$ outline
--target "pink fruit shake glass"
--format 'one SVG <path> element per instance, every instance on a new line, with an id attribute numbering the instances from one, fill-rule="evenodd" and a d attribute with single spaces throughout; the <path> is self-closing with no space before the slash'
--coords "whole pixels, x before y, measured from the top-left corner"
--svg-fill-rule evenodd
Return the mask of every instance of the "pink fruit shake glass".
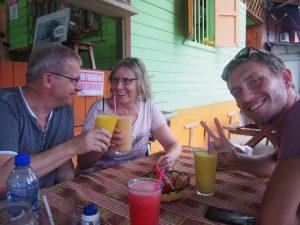
<path id="1" fill-rule="evenodd" d="M 128 183 L 129 193 L 129 199 L 130 221 L 131 225 L 158 225 L 159 220 L 160 206 L 160 200 L 162 185 L 156 190 L 155 185 L 158 181 L 156 179 L 146 178 L 138 178 L 130 180 Z"/>

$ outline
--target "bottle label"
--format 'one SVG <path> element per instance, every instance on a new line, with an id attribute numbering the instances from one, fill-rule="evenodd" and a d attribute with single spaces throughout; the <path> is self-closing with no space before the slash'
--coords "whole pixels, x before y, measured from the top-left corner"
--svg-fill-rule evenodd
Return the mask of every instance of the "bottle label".
<path id="1" fill-rule="evenodd" d="M 39 202 L 36 200 L 37 201 L 33 202 L 33 211 L 38 211 L 39 209 Z"/>
<path id="2" fill-rule="evenodd" d="M 82 221 L 81 225 L 100 225 L 100 220 L 96 220 L 98 221 L 90 221 L 92 222 L 86 221 Z"/>
<path id="3" fill-rule="evenodd" d="M 100 222 L 99 213 L 96 214 L 87 216 L 87 215 L 82 214 L 82 221 L 81 225 L 100 225 Z"/>
<path id="4" fill-rule="evenodd" d="M 15 193 L 11 192 L 8 191 L 7 194 L 7 200 L 10 201 L 15 201 L 13 200 L 22 201 L 26 201 L 31 203 L 32 205 L 33 212 L 34 211 L 38 211 L 39 209 L 39 203 L 38 201 L 40 193 L 38 189 L 38 193 L 36 197 L 32 199 L 27 199 L 26 197 L 20 196 Z"/>
<path id="5" fill-rule="evenodd" d="M 33 204 L 33 211 L 38 211 L 39 209 L 39 203 L 40 195 L 40 191 L 38 188 L 37 198 L 36 198 L 34 203 Z"/>

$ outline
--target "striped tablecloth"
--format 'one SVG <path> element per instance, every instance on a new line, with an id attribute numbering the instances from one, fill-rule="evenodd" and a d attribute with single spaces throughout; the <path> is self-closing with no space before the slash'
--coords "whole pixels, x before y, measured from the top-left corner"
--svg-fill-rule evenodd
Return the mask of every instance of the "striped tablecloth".
<path id="1" fill-rule="evenodd" d="M 173 168 L 188 175 L 191 180 L 191 184 L 184 192 L 184 197 L 176 202 L 168 203 L 162 203 L 160 211 L 160 224 L 164 225 L 171 224 L 181 225 L 206 224 L 218 224 L 217 222 L 208 220 L 204 218 L 204 213 L 209 205 L 215 206 L 247 214 L 256 216 L 266 185 L 266 180 L 241 172 L 232 170 L 218 171 L 216 179 L 216 187 L 215 194 L 210 197 L 202 197 L 197 195 L 195 191 L 194 164 L 192 150 L 184 146 L 182 155 Z M 88 203 L 93 203 L 97 205 L 101 215 L 101 224 L 124 225 L 130 224 L 129 216 L 127 183 L 130 179 L 143 176 L 147 173 L 151 171 L 154 163 L 159 156 L 159 153 L 150 156 L 138 159 L 134 161 L 87 175 L 82 175 L 71 181 L 64 182 L 41 190 L 41 194 L 47 195 L 49 201 L 53 203 L 58 199 L 63 198 L 74 202 L 77 206 L 77 219 L 81 222 L 81 215 L 83 206 Z"/>

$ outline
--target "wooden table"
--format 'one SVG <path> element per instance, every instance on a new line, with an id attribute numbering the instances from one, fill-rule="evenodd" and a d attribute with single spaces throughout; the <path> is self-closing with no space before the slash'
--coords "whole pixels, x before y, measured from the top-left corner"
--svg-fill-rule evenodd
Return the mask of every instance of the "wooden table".
<path id="1" fill-rule="evenodd" d="M 182 172 L 188 175 L 191 180 L 191 184 L 184 192 L 183 198 L 175 202 L 169 203 L 162 203 L 160 211 L 160 224 L 164 225 L 171 224 L 181 225 L 206 224 L 221 224 L 214 221 L 210 221 L 204 218 L 204 214 L 208 206 L 215 206 L 240 212 L 256 216 L 266 186 L 267 180 L 256 177 L 242 172 L 230 170 L 222 171 L 217 171 L 215 195 L 208 197 L 202 197 L 197 195 L 195 191 L 194 164 L 192 150 L 188 147 L 183 147 L 183 154 L 174 166 L 174 170 Z M 81 215 L 83 206 L 88 203 L 93 203 L 97 205 L 101 215 L 101 224 L 124 225 L 130 225 L 128 205 L 128 196 L 127 183 L 130 179 L 143 176 L 152 170 L 152 166 L 161 153 L 158 153 L 153 155 L 94 173 L 80 176 L 71 181 L 64 182 L 41 190 L 41 195 L 46 194 L 50 203 L 54 204 L 57 199 L 63 198 L 77 203 L 77 219 L 81 222 Z"/>
<path id="2" fill-rule="evenodd" d="M 223 126 L 224 129 L 227 129 L 230 134 L 234 134 L 252 136 L 252 138 L 244 145 L 247 145 L 253 148 L 265 138 L 273 144 L 274 148 L 278 148 L 278 140 L 276 136 L 275 131 L 267 129 L 265 129 L 255 124 L 249 124 L 244 126 L 240 126 L 239 127 L 237 123 L 236 124 L 232 124 Z"/>

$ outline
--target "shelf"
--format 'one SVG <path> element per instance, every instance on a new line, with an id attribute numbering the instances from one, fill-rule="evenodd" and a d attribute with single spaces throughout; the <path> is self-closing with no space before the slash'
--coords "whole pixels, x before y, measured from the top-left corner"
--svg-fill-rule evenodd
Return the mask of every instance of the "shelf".
<path id="1" fill-rule="evenodd" d="M 300 46 L 300 43 L 288 42 L 268 42 L 270 43 L 266 43 L 271 46 L 275 45 L 290 46 Z"/>
<path id="2" fill-rule="evenodd" d="M 138 9 L 135 8 L 125 1 L 119 0 L 63 0 L 66 2 L 76 7 L 86 9 L 101 15 L 110 17 L 115 18 L 123 18 L 131 16 L 138 14 Z"/>
<path id="3" fill-rule="evenodd" d="M 272 52 L 278 54 L 288 54 L 297 53 L 297 55 L 300 51 L 300 43 L 291 43 L 277 42 L 268 43 L 268 44 Z"/>

